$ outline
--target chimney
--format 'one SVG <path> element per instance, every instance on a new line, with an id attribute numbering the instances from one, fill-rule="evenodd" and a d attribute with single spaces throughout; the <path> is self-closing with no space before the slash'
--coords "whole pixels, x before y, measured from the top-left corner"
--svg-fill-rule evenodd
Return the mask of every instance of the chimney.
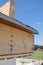
<path id="1" fill-rule="evenodd" d="M 15 11 L 14 13 L 15 5 L 15 3 L 11 0 L 10 0 L 1 7 L 0 8 L 0 12 L 12 18 L 14 18 Z"/>

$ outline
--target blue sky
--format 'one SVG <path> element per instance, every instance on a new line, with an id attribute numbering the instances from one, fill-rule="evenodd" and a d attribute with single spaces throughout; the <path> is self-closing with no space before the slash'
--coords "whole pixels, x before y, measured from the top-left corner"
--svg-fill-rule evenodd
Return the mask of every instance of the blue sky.
<path id="1" fill-rule="evenodd" d="M 39 31 L 39 35 L 35 35 L 35 38 L 34 43 L 36 44 L 43 45 L 43 0 L 12 0 L 14 1 L 16 5 L 15 12 L 15 18 L 21 21 L 27 25 L 28 25 L 34 28 Z M 9 0 L 0 0 L 0 6 L 1 6 L 6 2 Z"/>

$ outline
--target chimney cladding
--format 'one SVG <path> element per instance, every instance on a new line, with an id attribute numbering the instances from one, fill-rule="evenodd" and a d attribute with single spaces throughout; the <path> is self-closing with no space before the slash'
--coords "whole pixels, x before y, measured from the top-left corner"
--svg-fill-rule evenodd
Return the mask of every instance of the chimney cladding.
<path id="1" fill-rule="evenodd" d="M 15 7 L 15 3 L 11 0 L 10 0 L 1 7 L 0 8 L 0 12 L 12 18 L 14 18 L 15 10 L 14 12 Z"/>

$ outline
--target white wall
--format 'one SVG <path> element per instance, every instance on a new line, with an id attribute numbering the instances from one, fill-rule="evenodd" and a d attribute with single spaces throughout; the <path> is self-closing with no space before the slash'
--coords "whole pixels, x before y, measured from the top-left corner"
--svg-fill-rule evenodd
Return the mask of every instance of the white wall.
<path id="1" fill-rule="evenodd" d="M 0 60 L 0 65 L 16 65 L 16 59 L 7 59 L 9 60 L 6 59 L 4 60 Z"/>

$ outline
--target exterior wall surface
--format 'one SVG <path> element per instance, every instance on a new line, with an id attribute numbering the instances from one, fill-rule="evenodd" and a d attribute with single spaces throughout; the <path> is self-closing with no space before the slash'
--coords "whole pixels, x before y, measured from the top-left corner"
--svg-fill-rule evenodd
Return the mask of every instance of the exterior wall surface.
<path id="1" fill-rule="evenodd" d="M 0 8 L 0 12 L 4 14 L 9 16 L 10 6 L 10 1 L 8 2 L 1 7 Z"/>
<path id="2" fill-rule="evenodd" d="M 28 53 L 33 52 L 32 47 L 33 49 L 34 41 L 34 35 L 21 30 L 8 26 L 0 23 L 0 56 L 14 54 L 15 55 L 26 54 L 30 54 Z"/>
<path id="3" fill-rule="evenodd" d="M 15 3 L 12 3 L 14 2 L 9 0 L 8 2 L 1 7 L 0 8 L 0 12 L 12 18 L 14 18 L 14 16 L 15 12 L 14 14 Z"/>
<path id="4" fill-rule="evenodd" d="M 8 59 L 2 60 L 0 60 L 0 65 L 16 65 L 16 58 L 14 59 L 10 59 L 6 60 Z"/>

